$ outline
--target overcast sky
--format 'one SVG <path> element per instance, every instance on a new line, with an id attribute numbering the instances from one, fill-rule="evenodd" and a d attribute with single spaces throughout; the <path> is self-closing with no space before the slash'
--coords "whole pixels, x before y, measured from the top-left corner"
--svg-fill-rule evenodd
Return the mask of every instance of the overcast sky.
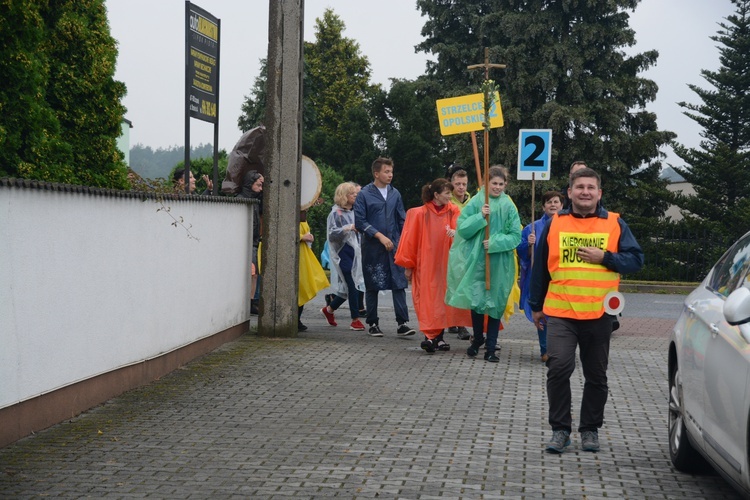
<path id="1" fill-rule="evenodd" d="M 117 40 L 119 53 L 116 78 L 126 84 L 128 92 L 123 101 L 128 110 L 126 116 L 133 124 L 130 143 L 165 148 L 184 144 L 184 106 L 185 2 L 181 0 L 106 0 L 112 36 Z M 690 83 L 709 88 L 699 73 L 703 69 L 715 70 L 719 67 L 717 44 L 708 38 L 719 30 L 718 23 L 735 11 L 729 0 L 642 0 L 630 20 L 638 41 L 635 51 L 657 49 L 660 54 L 657 65 L 643 75 L 657 82 L 660 89 L 657 100 L 648 107 L 657 114 L 659 127 L 677 133 L 679 142 L 692 147 L 698 146 L 700 127 L 683 115 L 677 101 L 699 103 L 696 95 L 686 87 Z M 370 60 L 373 81 L 389 88 L 391 78 L 414 78 L 423 73 L 427 56 L 413 50 L 421 40 L 420 32 L 425 20 L 416 9 L 416 2 L 411 0 L 381 0 L 374 2 L 355 0 L 305 0 L 304 40 L 314 42 L 314 23 L 330 7 L 346 24 L 345 36 L 359 42 L 361 53 Z M 259 59 L 266 57 L 268 45 L 268 8 L 270 0 L 195 0 L 195 4 L 221 20 L 219 147 L 231 150 L 241 134 L 237 126 L 242 104 L 259 72 Z M 191 145 L 213 142 L 213 125 L 191 118 Z M 668 156 L 667 162 L 680 165 L 681 161 L 669 150 L 665 150 Z"/>

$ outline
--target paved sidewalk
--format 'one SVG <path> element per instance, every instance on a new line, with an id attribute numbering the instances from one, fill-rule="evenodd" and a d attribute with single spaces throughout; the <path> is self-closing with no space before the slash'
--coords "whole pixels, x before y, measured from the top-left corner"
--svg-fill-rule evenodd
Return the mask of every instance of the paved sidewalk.
<path id="1" fill-rule="evenodd" d="M 78 417 L 0 450 L 0 498 L 60 497 L 251 498 L 312 498 L 325 497 L 370 498 L 707 498 L 740 498 L 720 476 L 691 476 L 676 472 L 670 465 L 667 443 L 666 345 L 673 320 L 638 309 L 621 319 L 622 327 L 613 337 L 610 367 L 610 396 L 601 433 L 602 451 L 594 454 L 580 451 L 580 437 L 574 432 L 572 445 L 564 455 L 547 455 L 543 448 L 550 434 L 546 423 L 545 366 L 538 361 L 538 345 L 533 327 L 522 314 L 514 315 L 500 337 L 500 364 L 466 357 L 467 342 L 445 335 L 453 350 L 427 355 L 419 349 L 420 336 L 396 338 L 392 309 L 382 314 L 383 339 L 348 330 L 348 310 L 338 311 L 339 328 L 328 327 L 320 312 L 322 294 L 306 307 L 302 320 L 311 328 L 296 339 L 263 339 L 248 335 L 142 389 L 132 391 Z M 582 383 L 580 369 L 573 375 L 574 409 L 579 408 Z M 381 309 L 392 308 L 390 297 L 381 297 Z"/>

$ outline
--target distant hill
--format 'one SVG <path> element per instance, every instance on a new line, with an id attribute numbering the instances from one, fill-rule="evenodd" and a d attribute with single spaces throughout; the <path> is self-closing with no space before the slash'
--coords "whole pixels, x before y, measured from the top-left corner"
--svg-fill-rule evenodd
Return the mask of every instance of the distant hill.
<path id="1" fill-rule="evenodd" d="M 149 146 L 144 146 L 140 143 L 133 146 L 130 150 L 130 167 L 140 176 L 147 179 L 168 178 L 170 173 L 176 164 L 184 160 L 184 146 L 173 146 L 166 149 L 160 148 L 154 150 Z M 190 159 L 209 158 L 213 157 L 213 146 L 210 144 L 201 144 L 191 148 Z"/>

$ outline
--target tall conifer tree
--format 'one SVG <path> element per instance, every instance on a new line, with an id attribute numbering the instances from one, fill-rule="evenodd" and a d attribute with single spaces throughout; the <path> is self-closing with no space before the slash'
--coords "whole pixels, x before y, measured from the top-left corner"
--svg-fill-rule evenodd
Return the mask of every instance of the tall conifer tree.
<path id="1" fill-rule="evenodd" d="M 58 119 L 64 132 L 62 139 L 72 146 L 73 161 L 70 167 L 74 182 L 87 185 L 123 188 L 127 186 L 126 176 L 127 170 L 123 161 L 123 154 L 118 150 L 116 141 L 121 132 L 121 123 L 125 110 L 121 101 L 126 92 L 125 85 L 114 78 L 117 53 L 115 40 L 111 37 L 104 2 L 100 0 L 51 0 L 46 16 L 48 27 L 46 50 L 50 60 L 50 73 L 47 88 L 47 99 Z"/>
<path id="2" fill-rule="evenodd" d="M 40 164 L 54 168 L 70 160 L 70 148 L 60 140 L 60 124 L 45 99 L 49 70 L 48 57 L 44 50 L 46 30 L 40 1 L 24 0 L 24 1 L 0 3 L 0 79 L 3 83 L 0 87 L 0 176 L 21 176 L 19 170 L 34 168 Z"/>
<path id="3" fill-rule="evenodd" d="M 713 89 L 707 90 L 695 85 L 689 86 L 701 100 L 701 104 L 679 103 L 685 110 L 685 114 L 700 124 L 703 129 L 699 148 L 687 148 L 679 144 L 675 146 L 675 153 L 687 163 L 684 167 L 674 167 L 696 190 L 695 196 L 680 196 L 677 202 L 688 218 L 696 219 L 709 224 L 712 228 L 733 239 L 745 233 L 750 226 L 750 0 L 732 0 L 737 8 L 735 14 L 728 16 L 725 23 L 720 23 L 720 30 L 711 39 L 720 44 L 720 68 L 716 71 L 703 70 L 701 74 Z"/>
<path id="4" fill-rule="evenodd" d="M 501 96 L 505 127 L 493 130 L 491 147 L 492 161 L 502 163 L 516 171 L 518 132 L 520 128 L 548 128 L 553 130 L 552 168 L 560 189 L 566 185 L 569 164 L 575 160 L 585 160 L 602 175 L 607 208 L 635 217 L 654 217 L 662 214 L 666 207 L 664 185 L 658 179 L 661 166 L 659 149 L 674 137 L 674 133 L 658 130 L 655 115 L 644 108 L 655 99 L 657 88 L 655 83 L 638 75 L 655 63 L 658 56 L 656 50 L 628 56 L 624 49 L 635 45 L 635 34 L 628 24 L 628 10 L 634 10 L 639 0 L 617 0 L 605 2 L 587 2 L 571 0 L 479 0 L 472 2 L 446 2 L 435 0 L 418 0 L 417 5 L 428 19 L 421 31 L 426 40 L 417 47 L 437 58 L 428 64 L 428 77 L 442 83 L 444 97 L 478 92 L 483 79 L 482 71 L 469 71 L 466 66 L 483 62 L 484 47 L 490 47 L 491 62 L 507 64 L 506 70 L 493 70 L 489 78 L 496 80 Z M 446 141 L 456 156 L 466 155 L 468 141 L 464 137 Z M 526 203 L 528 188 L 513 193 L 517 203 Z"/>
<path id="5" fill-rule="evenodd" d="M 120 101 L 125 93 L 125 85 L 113 79 L 117 52 L 114 39 L 110 35 L 104 0 L 52 0 L 41 2 L 23 1 L 0 3 L 0 37 L 3 41 L 0 60 L 0 79 L 5 83 L 0 92 L 0 174 L 50 181 L 105 187 L 122 188 L 127 186 L 126 169 L 121 152 L 117 149 L 116 141 L 121 132 L 121 122 L 125 110 Z"/>

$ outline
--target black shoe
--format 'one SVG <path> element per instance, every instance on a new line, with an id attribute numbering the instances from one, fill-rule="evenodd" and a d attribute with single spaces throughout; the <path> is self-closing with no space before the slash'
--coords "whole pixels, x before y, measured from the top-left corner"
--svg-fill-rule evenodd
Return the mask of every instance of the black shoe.
<path id="1" fill-rule="evenodd" d="M 448 333 L 457 334 L 459 333 L 459 327 L 455 326 L 452 326 L 448 328 Z"/>
<path id="2" fill-rule="evenodd" d="M 450 345 L 444 341 L 444 333 L 440 333 L 436 338 L 432 340 L 433 344 L 437 350 L 446 352 L 450 350 Z"/>
<path id="3" fill-rule="evenodd" d="M 360 309 L 358 313 L 359 317 L 361 318 L 365 318 L 367 317 L 367 313 L 366 309 Z"/>
<path id="4" fill-rule="evenodd" d="M 457 330 L 458 339 L 461 340 L 469 340 L 471 336 L 469 332 L 465 327 L 461 326 L 462 327 L 457 327 L 458 332 Z"/>
<path id="5" fill-rule="evenodd" d="M 477 356 L 478 353 L 481 346 L 485 344 L 485 340 L 483 337 L 478 343 L 476 339 L 475 339 L 470 346 L 466 351 L 468 356 L 473 357 Z"/>
<path id="6" fill-rule="evenodd" d="M 399 326 L 397 330 L 397 335 L 401 337 L 410 336 L 415 334 L 416 333 L 414 329 L 411 328 L 405 323 L 400 325 Z"/>
<path id="7" fill-rule="evenodd" d="M 378 325 L 379 324 L 373 324 L 372 326 L 371 324 L 368 333 L 368 335 L 375 337 L 383 337 L 383 334 Z"/>
<path id="8" fill-rule="evenodd" d="M 426 338 L 421 342 L 420 347 L 428 354 L 432 354 L 436 351 L 435 346 L 431 340 Z"/>
<path id="9" fill-rule="evenodd" d="M 437 350 L 446 352 L 450 350 L 450 345 L 447 343 L 442 339 L 436 339 L 435 345 Z"/>
<path id="10" fill-rule="evenodd" d="M 304 331 L 308 330 L 308 327 L 300 322 L 299 320 L 298 323 L 298 331 Z"/>
<path id="11" fill-rule="evenodd" d="M 484 356 L 484 359 L 489 362 L 495 363 L 499 362 L 499 357 L 496 356 L 494 352 L 487 351 Z"/>
<path id="12" fill-rule="evenodd" d="M 255 300 L 251 300 L 251 315 L 258 315 L 259 313 L 258 306 L 258 302 Z"/>

